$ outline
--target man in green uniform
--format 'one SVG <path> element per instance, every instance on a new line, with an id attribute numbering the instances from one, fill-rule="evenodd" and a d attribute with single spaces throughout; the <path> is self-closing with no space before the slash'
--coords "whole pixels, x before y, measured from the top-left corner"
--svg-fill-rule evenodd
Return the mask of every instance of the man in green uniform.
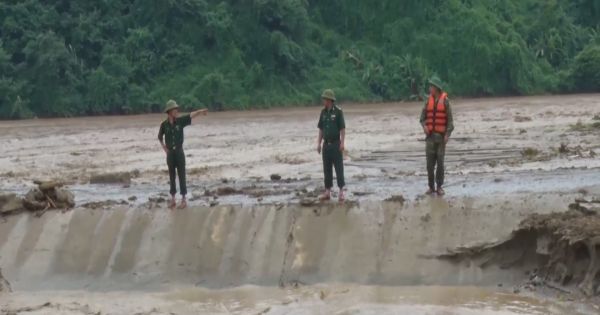
<path id="1" fill-rule="evenodd" d="M 426 193 L 431 194 L 435 191 L 439 195 L 444 195 L 445 193 L 442 187 L 444 182 L 444 166 L 445 148 L 448 141 L 454 128 L 453 121 L 453 117 L 448 96 L 443 90 L 442 83 L 440 79 L 434 76 L 429 80 L 430 86 L 430 96 L 420 116 L 420 122 L 426 136 L 426 159 L 429 189 Z M 438 185 L 436 191 L 434 184 Z M 437 164 L 437 170 L 435 169 Z"/>
<path id="2" fill-rule="evenodd" d="M 333 172 L 332 167 L 335 168 L 337 183 L 340 190 L 338 197 L 339 201 L 345 201 L 344 187 L 345 187 L 343 164 L 343 157 L 345 138 L 345 122 L 343 112 L 339 107 L 334 104 L 336 100 L 335 94 L 332 90 L 328 89 L 322 93 L 322 101 L 324 108 L 321 112 L 318 124 L 319 129 L 317 151 L 320 155 L 322 152 L 324 174 L 325 192 L 320 196 L 320 200 L 327 200 L 331 199 L 331 188 L 333 185 Z"/>
<path id="3" fill-rule="evenodd" d="M 176 205 L 176 175 L 179 179 L 180 192 L 182 199 L 179 208 L 184 208 L 187 206 L 186 199 L 187 190 L 186 185 L 185 162 L 185 155 L 183 149 L 184 134 L 183 129 L 192 123 L 192 119 L 200 115 L 207 115 L 207 109 L 198 110 L 186 115 L 179 116 L 179 107 L 174 100 L 169 100 L 166 105 L 165 113 L 168 115 L 166 120 L 161 123 L 158 135 L 159 141 L 167 157 L 167 162 L 169 173 L 171 201 L 169 207 L 173 209 Z"/>

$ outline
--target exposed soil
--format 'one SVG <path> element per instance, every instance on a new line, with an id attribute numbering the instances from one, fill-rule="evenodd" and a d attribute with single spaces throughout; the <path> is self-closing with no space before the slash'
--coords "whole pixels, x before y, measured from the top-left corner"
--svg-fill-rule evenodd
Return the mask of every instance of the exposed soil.
<path id="1" fill-rule="evenodd" d="M 541 286 L 564 292 L 576 297 L 582 294 L 588 297 L 600 296 L 600 199 L 580 199 L 571 205 L 569 211 L 560 213 L 540 214 L 533 214 L 523 220 L 507 239 L 490 243 L 458 247 L 435 257 L 456 262 L 474 264 L 483 269 L 497 267 L 504 269 L 526 270 L 527 278 L 522 287 L 531 290 Z M 596 298 L 594 302 L 600 304 L 600 298 Z"/>

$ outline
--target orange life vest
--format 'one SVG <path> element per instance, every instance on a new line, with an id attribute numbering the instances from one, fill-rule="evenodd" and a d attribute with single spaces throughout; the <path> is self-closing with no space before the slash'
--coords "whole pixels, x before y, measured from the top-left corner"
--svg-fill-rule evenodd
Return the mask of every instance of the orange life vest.
<path id="1" fill-rule="evenodd" d="M 433 95 L 430 95 L 427 105 L 426 127 L 430 133 L 434 132 L 443 134 L 446 132 L 447 124 L 447 114 L 446 109 L 445 102 L 447 98 L 447 93 L 443 92 L 440 96 L 438 100 L 437 104 L 435 104 L 435 100 Z"/>

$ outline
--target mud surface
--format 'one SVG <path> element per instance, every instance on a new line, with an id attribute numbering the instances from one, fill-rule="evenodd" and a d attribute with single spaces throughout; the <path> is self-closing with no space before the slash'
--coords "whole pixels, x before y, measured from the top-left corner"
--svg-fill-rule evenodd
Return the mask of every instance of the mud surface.
<path id="1" fill-rule="evenodd" d="M 116 315 L 120 314 L 159 315 L 179 314 L 184 315 L 209 314 L 213 315 L 250 314 L 288 315 L 331 314 L 348 315 L 352 314 L 385 315 L 400 314 L 423 315 L 570 315 L 595 314 L 596 310 L 567 303 L 560 303 L 545 299 L 499 292 L 494 288 L 470 287 L 400 287 L 333 284 L 283 289 L 264 287 L 246 286 L 232 289 L 218 290 L 208 290 L 201 288 L 180 288 L 169 293 L 113 292 L 104 293 L 76 291 L 47 292 L 43 291 L 12 295 L 7 302 L 6 312 L 31 309 L 35 311 L 20 312 L 27 315 L 55 314 L 74 315 L 91 314 Z"/>
<path id="2" fill-rule="evenodd" d="M 508 239 L 491 243 L 459 247 L 436 257 L 462 263 L 474 264 L 483 269 L 491 267 L 499 267 L 503 269 L 524 270 L 528 276 L 528 280 L 524 285 L 525 289 L 532 290 L 549 288 L 568 294 L 572 297 L 582 294 L 600 304 L 600 200 L 595 199 L 580 199 L 570 205 L 570 210 L 564 213 L 534 214 L 528 217 L 520 223 L 518 229 L 512 232 Z"/>
<path id="3" fill-rule="evenodd" d="M 577 187 L 600 185 L 599 128 L 594 128 L 594 115 L 600 112 L 597 95 L 537 97 L 472 100 L 454 100 L 453 105 L 457 127 L 447 148 L 447 192 L 451 195 L 473 195 L 527 191 L 569 191 Z M 110 199 L 120 201 L 136 195 L 135 205 L 143 204 L 158 193 L 168 191 L 165 156 L 156 139 L 158 127 L 164 115 L 39 120 L 0 122 L 0 143 L 3 149 L 0 159 L 0 191 L 25 193 L 34 179 L 57 179 L 70 184 L 79 204 Z M 211 202 L 204 193 L 228 186 L 242 192 L 220 198 L 219 204 L 299 201 L 298 194 L 320 188 L 322 184 L 321 163 L 315 148 L 319 107 L 261 111 L 215 113 L 199 120 L 186 129 L 186 144 L 189 192 L 197 198 L 190 204 L 207 205 Z M 350 200 L 382 200 L 399 193 L 412 200 L 424 191 L 424 143 L 418 119 L 422 104 L 414 103 L 368 104 L 343 106 L 348 127 L 347 136 L 346 173 Z M 109 173 L 133 173 L 137 176 L 113 184 L 89 185 L 90 180 Z M 283 178 L 277 182 L 270 179 L 274 174 Z"/>
<path id="4" fill-rule="evenodd" d="M 456 130 L 447 149 L 446 197 L 425 197 L 424 141 L 418 121 L 421 103 L 343 105 L 348 128 L 345 160 L 349 199 L 345 205 L 314 203 L 322 184 L 321 163 L 315 147 L 319 107 L 264 111 L 215 113 L 186 129 L 189 209 L 172 212 L 166 209 L 168 182 L 164 155 L 156 138 L 162 115 L 155 115 L 0 122 L 0 195 L 25 195 L 35 179 L 60 181 L 75 197 L 76 209 L 38 213 L 25 212 L 0 218 L 0 268 L 15 292 L 0 297 L 0 313 L 33 314 L 306 314 L 472 314 L 495 315 L 532 314 L 598 314 L 598 302 L 578 293 L 591 259 L 576 246 L 575 251 L 585 258 L 573 266 L 583 274 L 572 273 L 573 293 L 563 289 L 525 290 L 522 283 L 532 274 L 543 276 L 539 261 L 526 259 L 515 269 L 514 260 L 498 258 L 483 264 L 450 261 L 430 257 L 458 249 L 490 248 L 505 243 L 530 215 L 564 215 L 574 199 L 590 199 L 600 194 L 600 132 L 592 117 L 600 111 L 597 95 L 541 97 L 453 101 Z M 587 204 L 575 211 L 588 217 L 595 210 Z M 520 239 L 527 245 L 537 249 L 537 238 Z M 575 222 L 569 230 L 580 230 Z"/>

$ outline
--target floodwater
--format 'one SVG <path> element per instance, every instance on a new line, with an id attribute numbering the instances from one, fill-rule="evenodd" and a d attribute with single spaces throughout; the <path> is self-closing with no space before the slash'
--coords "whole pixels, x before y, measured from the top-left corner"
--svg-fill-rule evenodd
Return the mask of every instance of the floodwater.
<path id="1" fill-rule="evenodd" d="M 42 305 L 47 301 L 52 300 L 53 304 L 35 311 L 21 313 L 30 315 L 53 314 L 71 315 L 94 314 L 100 310 L 105 314 L 204 314 L 227 315 L 235 314 L 304 315 L 322 314 L 357 315 L 388 315 L 396 314 L 429 315 L 571 315 L 596 314 L 597 310 L 590 307 L 561 303 L 552 300 L 499 292 L 496 288 L 423 286 L 417 287 L 362 286 L 355 285 L 332 284 L 316 286 L 307 286 L 295 289 L 281 289 L 274 287 L 245 286 L 231 289 L 217 290 L 209 290 L 201 288 L 184 288 L 174 289 L 166 293 L 156 293 L 124 291 L 120 292 L 46 291 L 13 294 L 8 303 L 15 309 L 20 305 Z"/>
<path id="2" fill-rule="evenodd" d="M 578 122 L 589 124 L 600 107 L 597 95 L 572 95 L 491 99 L 457 100 L 453 102 L 456 129 L 447 148 L 448 193 L 469 194 L 469 183 L 484 178 L 488 179 L 484 184 L 493 184 L 496 177 L 510 177 L 547 176 L 559 170 L 586 170 L 597 175 L 600 165 L 598 132 L 583 132 L 571 129 Z M 98 197 L 106 187 L 87 187 L 90 175 L 97 173 L 138 170 L 141 176 L 133 180 L 131 195 L 140 191 L 168 191 L 165 156 L 157 140 L 158 126 L 164 115 L 74 118 L 0 122 L 0 145 L 3 149 L 0 159 L 0 190 L 23 191 L 30 187 L 32 179 L 61 179 L 82 192 L 82 203 Z M 251 183 L 271 188 L 270 175 L 276 173 L 287 179 L 303 181 L 302 185 L 317 188 L 322 185 L 321 162 L 316 150 L 317 123 L 320 107 L 308 107 L 258 111 L 213 113 L 199 119 L 186 129 L 185 151 L 187 156 L 188 180 L 192 194 L 203 194 L 204 190 L 228 184 L 241 186 Z M 378 192 L 386 186 L 397 188 L 399 193 L 415 195 L 417 191 L 425 191 L 424 143 L 418 119 L 422 103 L 397 103 L 393 104 L 356 104 L 343 107 L 347 124 L 346 180 L 350 192 L 377 193 L 377 199 L 391 192 Z M 538 156 L 523 157 L 521 153 L 526 148 L 539 150 Z M 568 150 L 560 155 L 558 149 L 564 143 Z M 372 183 L 382 184 L 369 190 Z M 463 193 L 462 182 L 467 184 Z"/>
<path id="3" fill-rule="evenodd" d="M 599 314 L 599 306 L 587 301 L 571 301 L 562 294 L 512 293 L 534 266 L 522 266 L 509 270 L 451 263 L 428 258 L 447 249 L 506 239 L 522 219 L 531 214 L 565 211 L 575 197 L 600 194 L 600 139 L 598 130 L 576 131 L 572 125 L 590 123 L 600 109 L 597 94 L 453 101 L 456 130 L 447 149 L 446 197 L 425 197 L 424 142 L 417 122 L 421 103 L 343 105 L 348 126 L 345 158 L 349 201 L 343 205 L 328 203 L 302 207 L 297 204 L 322 188 L 321 165 L 315 148 L 318 107 L 245 112 L 212 113 L 185 129 L 190 208 L 182 211 L 167 211 L 164 203 L 148 204 L 149 198 L 164 197 L 168 188 L 164 155 L 156 138 L 161 115 L 59 119 L 0 122 L 0 191 L 24 194 L 36 179 L 63 180 L 76 196 L 77 204 L 107 200 L 126 201 L 123 205 L 111 205 L 94 210 L 79 207 L 68 212 L 50 211 L 39 217 L 25 213 L 0 219 L 0 268 L 15 292 L 0 296 L 0 313 L 26 314 L 383 314 L 498 315 L 529 314 Z M 90 185 L 88 179 L 93 173 L 140 171 L 130 185 Z M 215 197 L 213 191 L 223 187 L 234 187 L 239 193 Z M 393 195 L 404 195 L 405 203 L 383 201 Z M 270 174 L 281 174 L 282 181 L 270 181 Z M 526 149 L 538 150 L 534 155 L 521 154 Z"/>

